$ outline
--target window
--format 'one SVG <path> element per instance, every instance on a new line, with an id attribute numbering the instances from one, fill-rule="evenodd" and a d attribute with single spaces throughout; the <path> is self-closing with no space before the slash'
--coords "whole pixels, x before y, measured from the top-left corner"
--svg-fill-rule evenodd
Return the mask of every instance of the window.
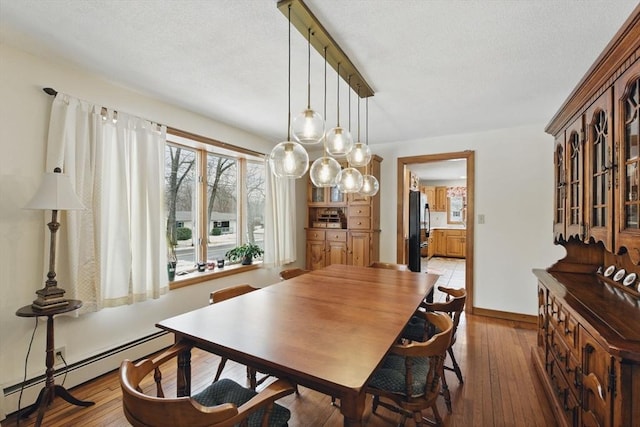
<path id="1" fill-rule="evenodd" d="M 165 150 L 165 204 L 167 243 L 169 249 L 174 248 L 177 259 L 175 280 L 202 274 L 217 269 L 217 261 L 224 259 L 228 250 L 242 243 L 253 242 L 264 248 L 265 168 L 259 153 L 248 153 L 243 149 L 233 150 L 226 144 L 178 131 L 169 130 Z"/>

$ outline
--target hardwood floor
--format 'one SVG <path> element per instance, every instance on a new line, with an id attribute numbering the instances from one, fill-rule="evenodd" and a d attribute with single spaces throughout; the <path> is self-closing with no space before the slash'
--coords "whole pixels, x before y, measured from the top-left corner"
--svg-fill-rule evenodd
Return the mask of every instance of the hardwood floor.
<path id="1" fill-rule="evenodd" d="M 438 405 L 446 426 L 454 427 L 489 426 L 529 426 L 552 427 L 557 425 L 530 360 L 530 352 L 536 341 L 536 333 L 532 325 L 524 325 L 514 322 L 464 314 L 458 331 L 458 339 L 454 349 L 464 376 L 464 384 L 460 385 L 452 372 L 446 372 L 452 398 L 453 410 L 449 415 L 442 399 Z M 43 425 L 48 427 L 77 426 L 128 426 L 120 404 L 121 395 L 116 370 L 99 378 L 74 388 L 72 392 L 78 398 L 97 402 L 94 406 L 85 408 L 73 406 L 57 398 L 46 412 Z M 341 426 L 343 420 L 338 408 L 331 405 L 330 397 L 300 386 L 300 394 L 288 396 L 278 401 L 293 412 L 289 426 Z M 192 360 L 193 390 L 197 391 L 213 379 L 219 357 L 194 349 Z M 378 427 L 397 425 L 400 416 L 380 407 L 375 415 L 371 413 L 370 397 L 368 398 L 364 416 L 364 425 Z M 244 367 L 229 361 L 223 375 L 244 384 L 246 380 Z M 163 371 L 167 391 L 174 390 L 175 370 L 173 364 Z M 3 427 L 17 426 L 15 414 L 2 422 Z M 33 414 L 29 419 L 20 420 L 20 426 L 33 426 L 36 418 Z M 406 426 L 414 426 L 413 422 L 408 419 Z M 427 410 L 424 414 L 430 417 L 431 413 Z"/>

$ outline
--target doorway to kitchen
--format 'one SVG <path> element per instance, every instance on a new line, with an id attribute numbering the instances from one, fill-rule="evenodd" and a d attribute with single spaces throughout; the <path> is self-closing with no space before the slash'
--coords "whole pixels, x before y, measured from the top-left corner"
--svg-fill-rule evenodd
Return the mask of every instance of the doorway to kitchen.
<path id="1" fill-rule="evenodd" d="M 409 191 L 412 186 L 411 177 L 411 167 L 430 163 L 461 159 L 466 160 L 466 219 L 465 223 L 466 229 L 465 248 L 465 287 L 467 291 L 467 298 L 466 311 L 472 312 L 473 306 L 474 237 L 474 218 L 475 168 L 474 156 L 476 152 L 468 150 L 468 151 L 444 153 L 397 158 L 397 192 L 398 196 L 397 213 L 397 263 L 408 264 L 408 243 L 409 227 L 408 223 L 409 211 Z"/>

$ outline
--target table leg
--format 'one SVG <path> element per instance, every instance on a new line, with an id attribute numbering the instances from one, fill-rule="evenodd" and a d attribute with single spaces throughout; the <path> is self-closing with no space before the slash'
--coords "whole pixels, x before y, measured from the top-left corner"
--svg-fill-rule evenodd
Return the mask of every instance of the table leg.
<path id="1" fill-rule="evenodd" d="M 363 392 L 358 394 L 346 394 L 341 397 L 340 402 L 340 408 L 342 415 L 343 413 L 345 427 L 362 426 L 362 421 L 365 404 L 366 393 Z"/>
<path id="2" fill-rule="evenodd" d="M 191 353 L 190 349 L 185 351 L 178 354 L 178 358 L 177 362 L 178 366 L 177 379 L 177 397 L 190 396 L 191 392 L 191 367 L 190 365 Z"/>

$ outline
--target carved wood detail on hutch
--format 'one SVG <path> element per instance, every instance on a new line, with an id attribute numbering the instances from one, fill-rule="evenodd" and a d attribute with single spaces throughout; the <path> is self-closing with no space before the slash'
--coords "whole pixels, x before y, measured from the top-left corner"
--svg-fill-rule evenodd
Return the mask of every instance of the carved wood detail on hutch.
<path id="1" fill-rule="evenodd" d="M 560 426 L 614 426 L 631 427 L 640 425 L 640 40 L 640 6 L 638 6 L 579 83 L 545 129 L 554 137 L 554 211 L 553 240 L 566 249 L 567 255 L 546 270 L 534 269 L 538 281 L 538 346 L 532 350 L 532 359 Z"/>

